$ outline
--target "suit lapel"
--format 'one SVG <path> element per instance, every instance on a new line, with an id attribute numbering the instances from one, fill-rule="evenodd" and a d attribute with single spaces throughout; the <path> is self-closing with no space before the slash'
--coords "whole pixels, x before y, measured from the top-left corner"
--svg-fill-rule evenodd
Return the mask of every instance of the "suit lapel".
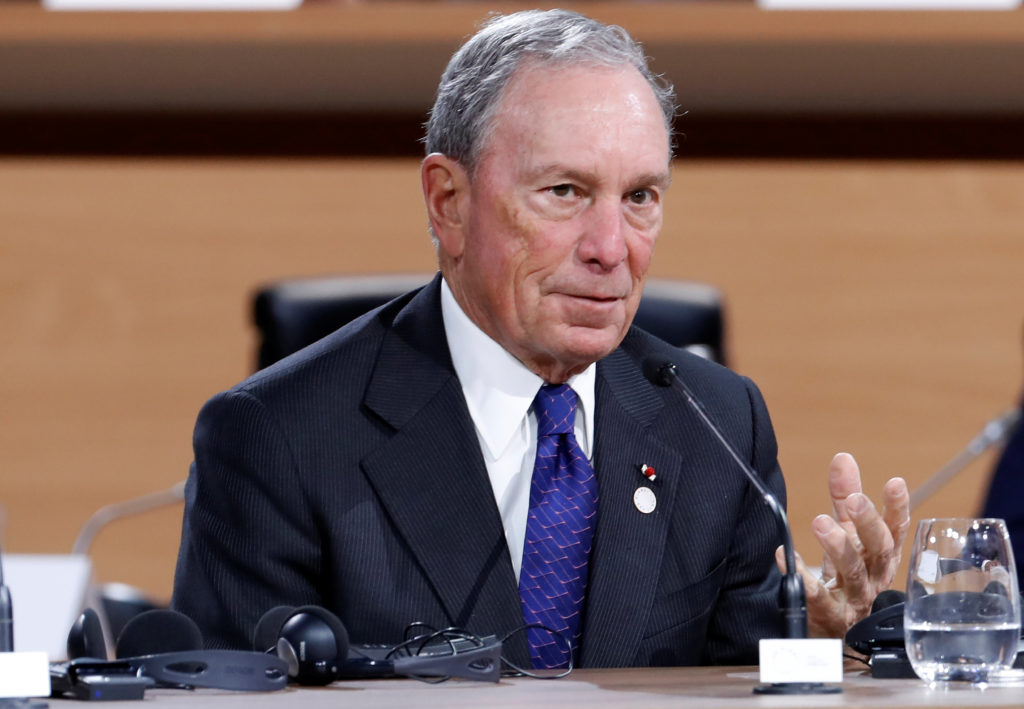
<path id="1" fill-rule="evenodd" d="M 452 624 L 481 633 L 506 632 L 522 625 L 518 594 L 501 520 L 458 379 L 454 373 L 443 332 L 439 298 L 439 279 L 435 279 L 400 313 L 383 342 L 377 365 L 368 387 L 364 403 L 396 430 L 386 443 L 363 460 L 363 468 L 394 525 L 432 585 Z"/>
<path id="2" fill-rule="evenodd" d="M 598 523 L 591 560 L 581 659 L 583 666 L 621 666 L 630 665 L 638 650 L 661 572 L 661 563 L 683 466 L 682 455 L 659 441 L 650 430 L 663 405 L 660 394 L 642 375 L 639 364 L 620 348 L 600 363 L 598 372 L 595 444 L 595 470 L 599 483 Z M 656 499 L 656 511 L 644 514 L 634 502 L 634 493 L 640 487 L 650 487 Z M 640 469 L 643 464 L 655 467 L 657 480 L 647 482 Z"/>

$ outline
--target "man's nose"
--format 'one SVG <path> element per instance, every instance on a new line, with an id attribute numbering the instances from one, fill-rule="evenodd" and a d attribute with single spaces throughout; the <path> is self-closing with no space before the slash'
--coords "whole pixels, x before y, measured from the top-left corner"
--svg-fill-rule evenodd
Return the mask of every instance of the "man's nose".
<path id="1" fill-rule="evenodd" d="M 624 261 L 628 257 L 625 238 L 627 226 L 622 208 L 621 201 L 616 199 L 604 199 L 594 202 L 585 214 L 583 229 L 578 248 L 579 257 L 585 263 L 595 264 L 606 270 L 610 270 Z"/>

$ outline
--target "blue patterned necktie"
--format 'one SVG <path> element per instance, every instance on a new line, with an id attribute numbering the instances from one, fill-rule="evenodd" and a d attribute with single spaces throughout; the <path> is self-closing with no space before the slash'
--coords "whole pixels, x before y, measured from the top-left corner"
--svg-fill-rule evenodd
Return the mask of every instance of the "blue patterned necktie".
<path id="1" fill-rule="evenodd" d="M 529 510 L 519 586 L 525 624 L 541 624 L 572 639 L 574 649 L 579 646 L 581 623 L 587 580 L 587 563 L 592 544 L 597 508 L 597 484 L 593 469 L 575 438 L 574 425 L 577 403 L 576 393 L 567 385 L 543 385 L 534 400 L 534 411 L 538 420 L 537 456 L 530 491 Z M 554 668 L 567 666 L 570 656 L 564 644 L 544 630 L 530 629 L 528 633 L 533 668 Z"/>

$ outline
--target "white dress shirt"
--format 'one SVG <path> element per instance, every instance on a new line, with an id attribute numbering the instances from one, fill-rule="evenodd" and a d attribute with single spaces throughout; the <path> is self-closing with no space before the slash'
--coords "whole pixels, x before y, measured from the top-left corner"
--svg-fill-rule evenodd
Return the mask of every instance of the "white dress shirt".
<path id="1" fill-rule="evenodd" d="M 455 371 L 460 381 L 477 436 L 502 521 L 515 575 L 519 578 L 528 514 L 530 488 L 537 448 L 537 422 L 531 406 L 538 390 L 545 382 L 476 326 L 459 306 L 446 282 L 442 280 L 441 301 L 444 328 Z M 568 383 L 578 396 L 578 405 L 575 423 L 575 436 L 584 454 L 592 460 L 594 421 L 596 364 L 591 364 L 585 371 L 570 378 Z"/>

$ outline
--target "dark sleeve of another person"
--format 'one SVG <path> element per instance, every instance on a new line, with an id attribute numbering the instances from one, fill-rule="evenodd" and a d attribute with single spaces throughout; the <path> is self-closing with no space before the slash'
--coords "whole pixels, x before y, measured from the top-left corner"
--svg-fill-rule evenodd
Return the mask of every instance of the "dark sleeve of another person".
<path id="1" fill-rule="evenodd" d="M 1024 589 L 1024 518 L 1024 423 L 1019 422 L 1007 443 L 993 473 L 982 516 L 987 517 L 1002 518 L 1006 522 L 1015 556 L 1020 587 Z"/>

